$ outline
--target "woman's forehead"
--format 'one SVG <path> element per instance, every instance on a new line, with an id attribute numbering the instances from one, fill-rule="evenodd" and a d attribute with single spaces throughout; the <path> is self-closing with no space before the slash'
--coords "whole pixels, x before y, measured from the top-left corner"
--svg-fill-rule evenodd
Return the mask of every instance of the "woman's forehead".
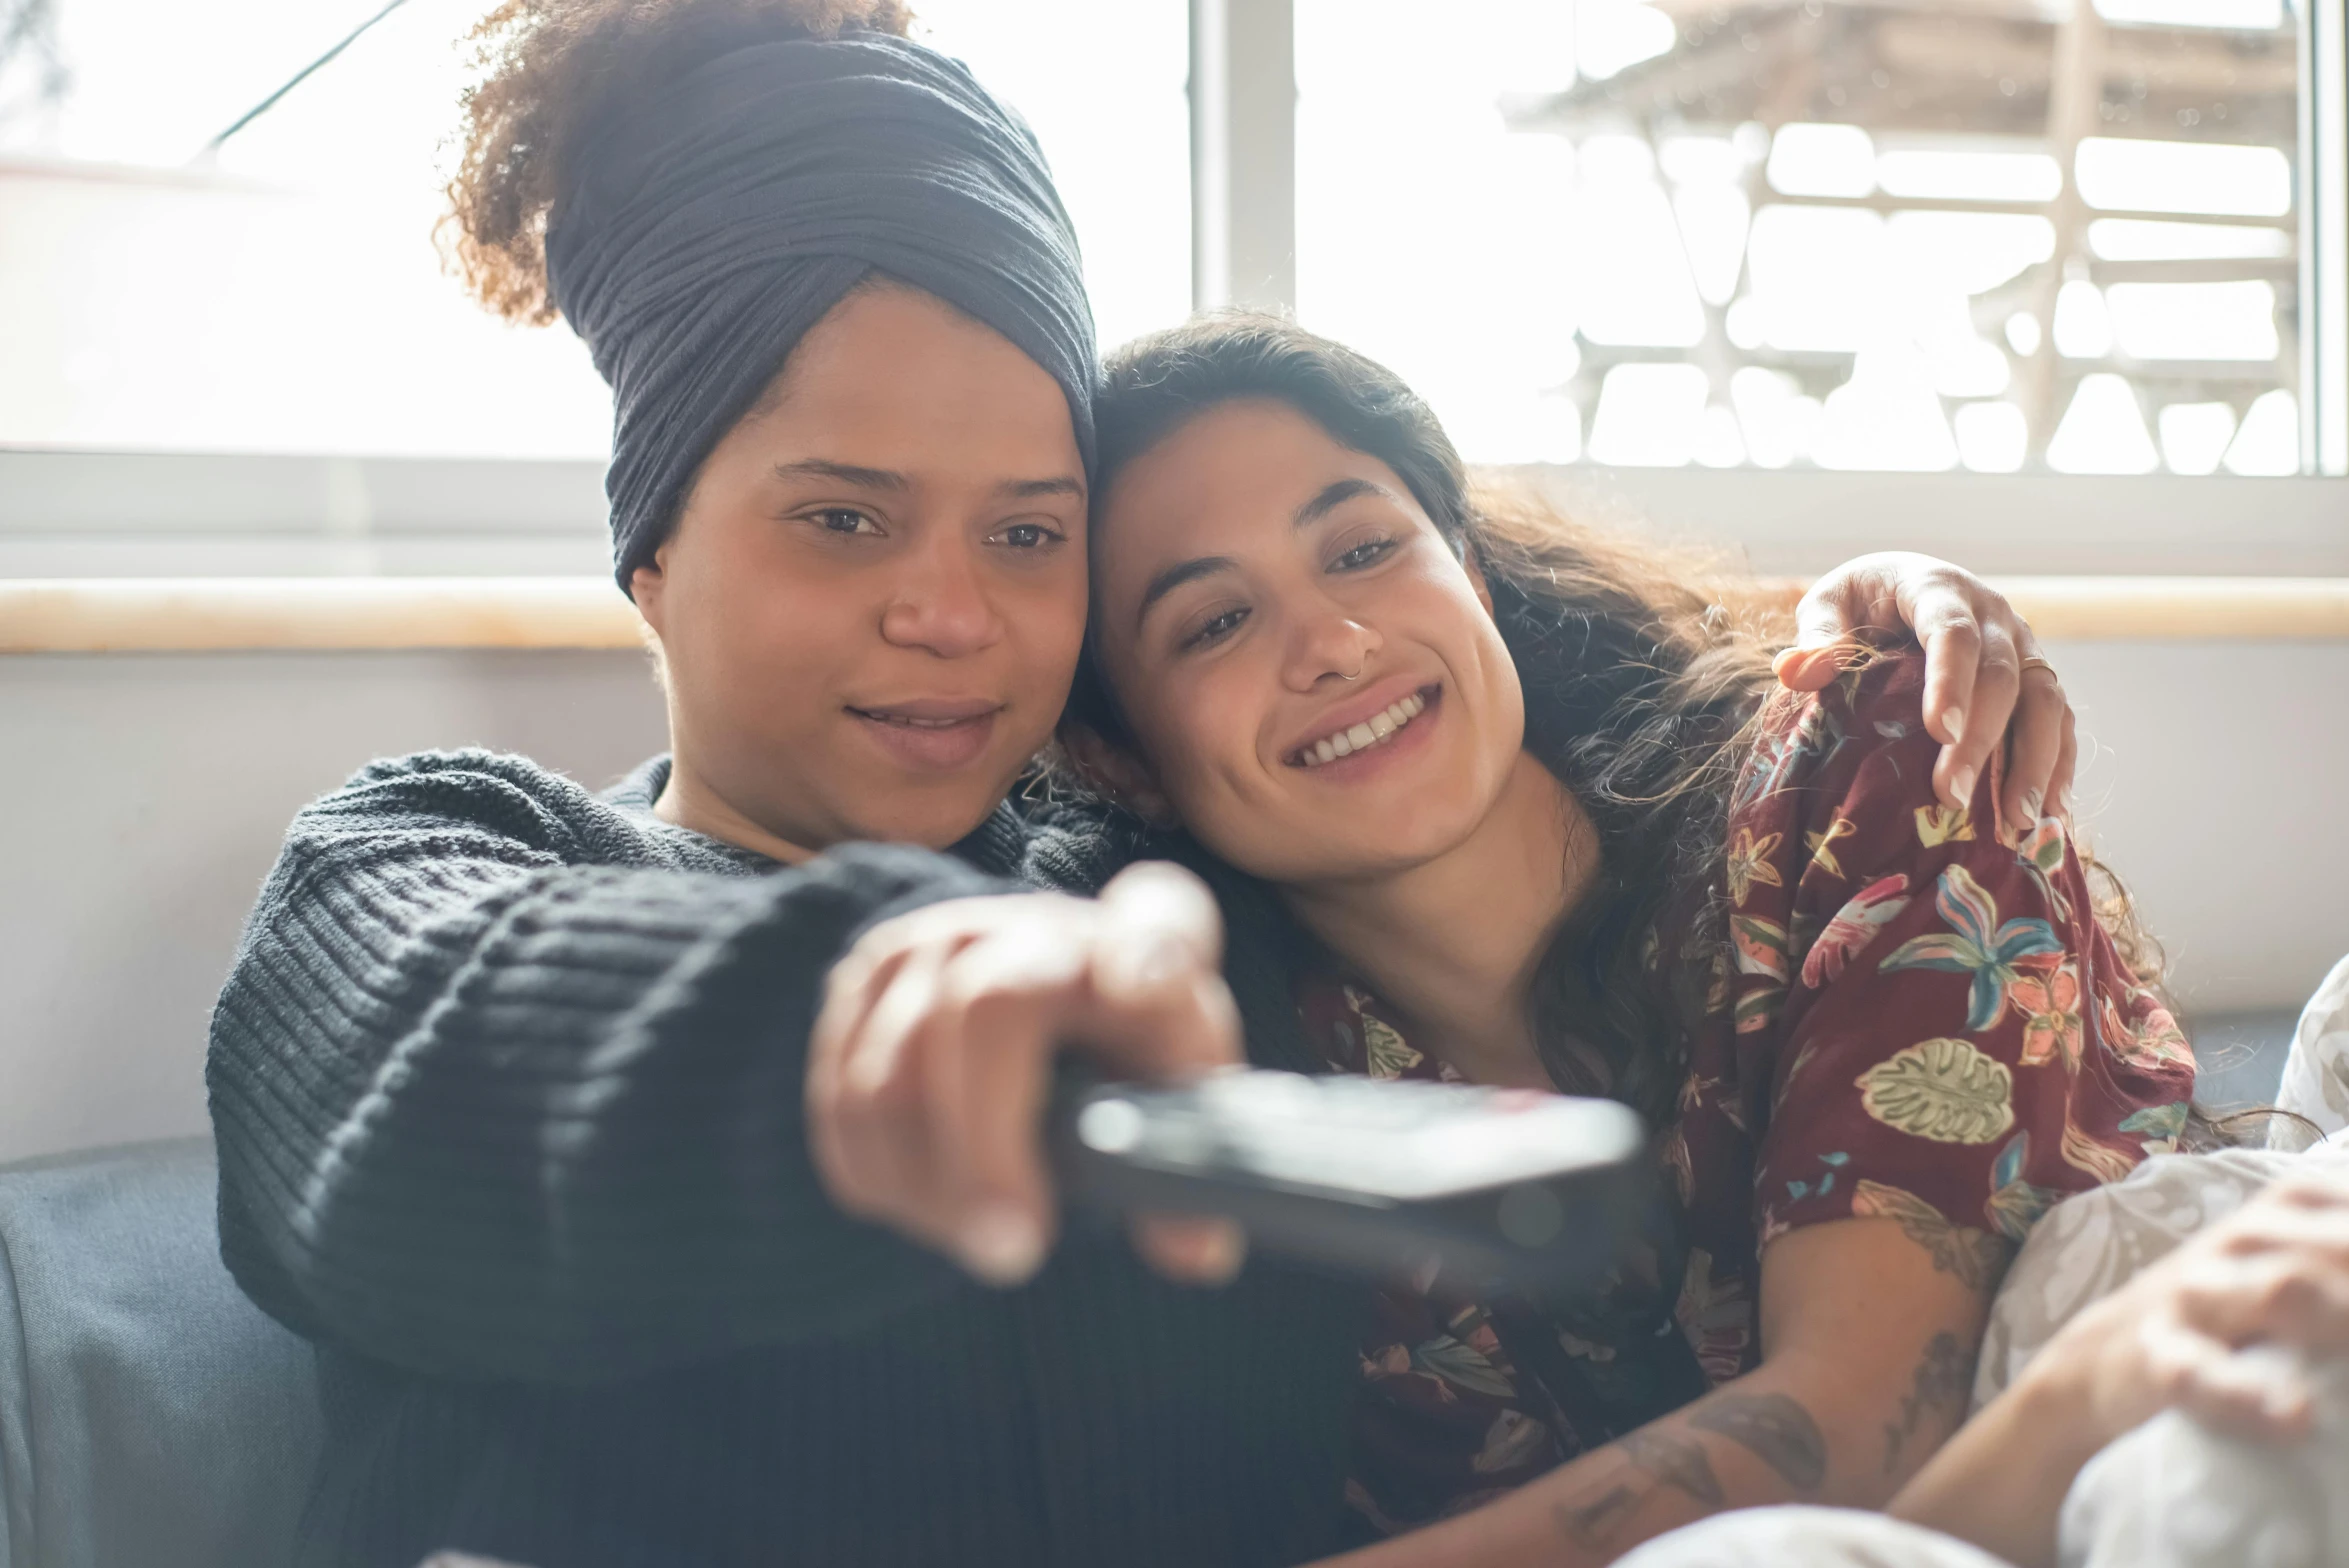
<path id="1" fill-rule="evenodd" d="M 1229 402 L 1192 418 L 1125 467 L 1104 494 L 1096 529 L 1096 559 L 1113 581 L 1131 571 L 1152 570 L 1142 563 L 1207 549 L 1258 548 L 1285 540 L 1339 506 L 1363 496 L 1382 497 L 1410 507 L 1409 490 L 1383 461 L 1337 442 L 1314 420 L 1284 404 L 1264 398 Z"/>

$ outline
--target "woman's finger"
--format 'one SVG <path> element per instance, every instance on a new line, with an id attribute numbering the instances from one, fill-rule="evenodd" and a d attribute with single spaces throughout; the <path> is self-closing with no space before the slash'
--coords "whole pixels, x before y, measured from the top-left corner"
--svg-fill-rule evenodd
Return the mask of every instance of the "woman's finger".
<path id="1" fill-rule="evenodd" d="M 1033 1274 L 1049 1250 L 1057 1214 L 1042 1151 L 1042 1114 L 1062 1020 L 1082 1010 L 1085 969 L 1081 948 L 1068 935 L 1030 927 L 975 944 L 960 956 L 941 984 L 945 999 L 937 1041 L 941 1053 L 931 1075 L 932 1122 L 938 1138 L 942 1221 L 954 1232 L 956 1253 L 976 1276 L 998 1285 L 1022 1282 Z"/>
<path id="2" fill-rule="evenodd" d="M 926 1092 L 915 1071 L 922 1061 L 914 1036 L 931 1011 L 943 958 L 935 949 L 917 949 L 907 954 L 862 1020 L 843 1042 L 831 1079 L 809 1101 L 811 1149 L 830 1195 L 848 1212 L 906 1226 L 920 1217 L 919 1195 L 931 1185 Z M 925 1229 L 924 1240 L 937 1239 Z"/>
<path id="3" fill-rule="evenodd" d="M 2012 724 L 2007 770 L 2001 797 L 2002 818 L 2018 834 L 2028 832 L 2042 816 L 2065 745 L 2069 704 L 2053 671 L 2043 664 L 2019 671 L 2019 697 Z"/>
<path id="4" fill-rule="evenodd" d="M 1955 638 L 1953 646 L 1973 648 L 1976 662 L 1965 703 L 1953 726 L 1954 735 L 1936 761 L 1933 783 L 1944 803 L 1960 807 L 1971 806 L 1977 785 L 1994 749 L 2002 745 L 2019 689 L 2019 662 L 2010 633 L 1994 623 L 1973 627 L 1967 636 Z"/>
<path id="5" fill-rule="evenodd" d="M 1926 666 L 1922 707 L 1927 730 L 1947 745 L 1958 741 L 1975 707 L 1987 628 L 1969 588 L 1971 580 L 1937 565 L 1914 571 L 1901 578 L 1897 606 L 1925 653 Z"/>
<path id="6" fill-rule="evenodd" d="M 2067 700 L 2062 717 L 2062 738 L 2057 764 L 2050 777 L 2047 798 L 2049 808 L 2065 819 L 2068 828 L 2071 821 L 2078 760 L 2078 739 L 2076 714 Z"/>

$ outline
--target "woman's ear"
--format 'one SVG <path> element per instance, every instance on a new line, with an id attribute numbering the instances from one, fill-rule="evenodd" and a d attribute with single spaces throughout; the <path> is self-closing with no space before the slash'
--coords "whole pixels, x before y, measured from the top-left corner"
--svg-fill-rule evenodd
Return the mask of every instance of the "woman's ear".
<path id="1" fill-rule="evenodd" d="M 640 616 L 656 638 L 663 636 L 665 613 L 665 559 L 669 546 L 665 540 L 656 550 L 650 561 L 640 564 L 633 569 L 630 582 L 630 596 Z"/>
<path id="2" fill-rule="evenodd" d="M 1179 819 L 1146 763 L 1131 752 L 1107 740 L 1088 725 L 1070 720 L 1062 725 L 1058 740 L 1085 785 L 1130 811 L 1154 827 L 1171 828 L 1179 826 Z"/>

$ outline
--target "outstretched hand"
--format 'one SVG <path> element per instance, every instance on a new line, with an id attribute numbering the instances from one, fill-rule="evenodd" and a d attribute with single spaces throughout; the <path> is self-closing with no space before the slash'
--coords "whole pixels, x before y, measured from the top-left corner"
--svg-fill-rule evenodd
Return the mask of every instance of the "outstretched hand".
<path id="1" fill-rule="evenodd" d="M 1887 552 L 1858 557 L 1817 580 L 1797 607 L 1798 641 L 1778 656 L 1774 669 L 1783 685 L 1797 691 L 1819 691 L 1835 679 L 1854 638 L 1909 634 L 1923 646 L 1927 664 L 1923 711 L 1927 729 L 1944 744 L 1932 777 L 1937 794 L 1952 806 L 1966 806 L 1995 748 L 2012 733 L 1999 809 L 2004 822 L 2035 822 L 2047 807 L 2068 813 L 2077 755 L 2074 715 L 2055 673 L 2042 659 L 2032 629 L 2002 594 L 1964 569 L 1919 553 Z"/>
<path id="2" fill-rule="evenodd" d="M 1193 875 L 1169 864 L 1143 863 L 1113 878 L 1096 901 L 1045 893 L 945 901 L 873 927 L 835 964 L 811 1041 L 806 1100 L 812 1155 L 829 1193 L 845 1212 L 882 1222 L 956 1259 L 981 1280 L 1008 1286 L 1032 1276 L 1050 1248 L 1058 1214 L 1043 1154 L 1041 1124 L 1057 1053 L 1073 1047 L 1122 1077 L 1178 1081 L 1242 1062 L 1238 1011 L 1221 976 L 1222 922 L 1211 894 Z M 1134 1241 L 1147 1259 L 1168 1276 L 1205 1284 L 1227 1279 L 1240 1264 L 1241 1234 L 1226 1221 L 1166 1216 L 1138 1222 Z"/>

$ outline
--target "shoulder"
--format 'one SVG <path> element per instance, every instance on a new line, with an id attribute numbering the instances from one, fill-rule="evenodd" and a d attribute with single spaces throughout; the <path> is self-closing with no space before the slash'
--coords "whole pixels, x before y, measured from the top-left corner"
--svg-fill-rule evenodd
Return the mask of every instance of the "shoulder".
<path id="1" fill-rule="evenodd" d="M 288 834 L 288 851 L 327 851 L 338 848 L 439 838 L 471 848 L 493 841 L 521 854 L 557 862 L 632 862 L 651 852 L 644 824 L 619 800 L 600 797 L 575 780 L 525 757 L 475 748 L 420 752 L 371 762 L 299 812 Z"/>

